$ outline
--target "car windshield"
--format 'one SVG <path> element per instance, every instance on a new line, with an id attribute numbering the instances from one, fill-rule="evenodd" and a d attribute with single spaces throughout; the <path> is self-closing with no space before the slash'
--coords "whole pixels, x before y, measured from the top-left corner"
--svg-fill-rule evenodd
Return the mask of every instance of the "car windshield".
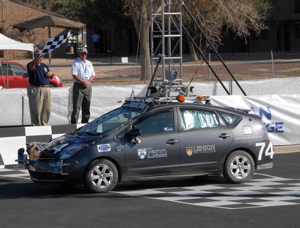
<path id="1" fill-rule="evenodd" d="M 87 124 L 81 128 L 77 131 L 76 130 L 76 134 L 80 133 L 84 133 L 92 135 L 99 135 L 108 133 L 113 131 L 121 126 L 125 123 L 132 119 L 142 112 L 142 109 L 120 108 L 115 110 L 114 110 L 102 116 Z"/>

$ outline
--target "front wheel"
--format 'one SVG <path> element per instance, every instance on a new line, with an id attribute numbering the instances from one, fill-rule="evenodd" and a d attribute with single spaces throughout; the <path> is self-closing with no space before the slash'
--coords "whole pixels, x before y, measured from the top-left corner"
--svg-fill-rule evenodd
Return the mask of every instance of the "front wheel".
<path id="1" fill-rule="evenodd" d="M 236 151 L 232 153 L 231 153 L 227 159 L 224 166 L 224 173 L 223 173 L 226 180 L 233 183 L 243 183 L 249 181 L 252 177 L 254 172 L 255 166 L 254 161 L 251 155 L 248 153 L 244 151 Z"/>
<path id="2" fill-rule="evenodd" d="M 104 193 L 108 192 L 113 189 L 116 185 L 118 180 L 118 171 L 116 167 L 111 161 L 104 159 L 99 159 L 101 160 L 96 160 L 91 163 L 88 167 L 85 174 L 84 181 L 85 185 L 90 191 L 98 193 Z"/>

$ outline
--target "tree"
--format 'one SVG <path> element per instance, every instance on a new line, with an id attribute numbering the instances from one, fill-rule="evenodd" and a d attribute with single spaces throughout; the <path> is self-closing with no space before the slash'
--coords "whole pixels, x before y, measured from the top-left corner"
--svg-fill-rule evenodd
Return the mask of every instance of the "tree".
<path id="1" fill-rule="evenodd" d="M 31 2 L 37 5 L 39 4 L 43 7 L 47 7 L 58 13 L 65 15 L 71 19 L 78 20 L 91 26 L 97 27 L 105 31 L 113 32 L 117 26 L 128 26 L 130 15 L 133 21 L 135 30 L 139 38 L 139 50 L 141 65 L 141 80 L 149 79 L 151 75 L 150 45 L 149 34 L 151 25 L 150 12 L 150 2 L 153 1 L 153 12 L 159 12 L 162 8 L 162 0 L 88 0 L 84 1 L 66 0 L 22 0 L 26 2 Z M 205 33 L 216 48 L 222 44 L 222 38 L 231 31 L 243 39 L 247 42 L 247 39 L 252 33 L 257 34 L 266 27 L 264 23 L 266 17 L 271 7 L 269 1 L 271 0 L 187 0 L 183 1 Z M 189 32 L 202 51 L 209 50 L 207 44 L 191 19 L 183 11 L 183 23 Z M 189 46 L 194 59 L 197 60 L 197 54 L 191 41 L 189 41 Z M 180 0 L 171 0 L 173 7 L 178 7 Z"/>
<path id="2" fill-rule="evenodd" d="M 216 47 L 222 44 L 222 35 L 227 35 L 230 30 L 237 36 L 243 38 L 247 43 L 247 38 L 253 33 L 258 34 L 262 29 L 266 28 L 264 21 L 270 8 L 271 8 L 268 0 L 188 0 L 183 2 L 187 7 L 210 40 L 212 44 Z M 150 75 L 150 51 L 149 40 L 150 16 L 148 16 L 150 1 L 142 0 L 126 0 L 135 25 L 135 29 L 140 39 L 140 50 L 142 79 L 148 79 Z M 205 51 L 208 47 L 207 43 L 203 39 L 203 37 L 189 16 L 183 12 L 183 24 L 192 35 L 194 40 L 198 43 L 201 50 Z M 161 0 L 153 0 L 154 12 L 161 10 Z M 194 59 L 198 59 L 193 43 L 189 40 L 189 46 Z M 172 4 L 176 9 L 179 5 L 180 0 L 172 0 Z"/>
<path id="3" fill-rule="evenodd" d="M 150 5 L 150 1 L 140 0 L 126 0 L 133 20 L 135 29 L 137 34 L 139 38 L 139 46 L 141 66 L 141 80 L 145 80 L 150 78 L 151 74 L 151 70 L 150 47 L 150 31 L 151 21 L 149 13 L 150 11 L 149 7 Z M 153 5 L 153 11 L 156 12 L 161 9 L 160 1 L 156 1 L 156 4 Z"/>
<path id="4" fill-rule="evenodd" d="M 128 27 L 132 24 L 130 15 L 129 15 L 125 6 L 125 1 L 121 0 L 92 0 L 86 1 L 66 0 L 60 0 L 55 3 L 56 12 L 66 15 L 70 18 L 74 20 L 80 21 L 88 25 L 88 27 L 103 31 L 104 35 L 109 43 L 109 47 L 107 47 L 110 51 L 114 51 L 114 43 L 115 32 L 117 28 L 123 28 Z"/>
<path id="5" fill-rule="evenodd" d="M 185 1 L 185 5 L 189 10 L 216 49 L 222 44 L 222 37 L 228 35 L 229 31 L 231 31 L 238 37 L 242 38 L 246 43 L 248 37 L 253 34 L 258 35 L 262 29 L 266 29 L 265 20 L 271 7 L 268 0 L 189 0 Z M 205 40 L 203 40 L 203 36 L 192 21 L 190 17 L 185 13 L 183 13 L 183 17 L 184 25 L 192 35 L 195 42 L 199 44 L 200 49 L 205 52 L 205 50 L 209 51 L 210 48 Z M 198 60 L 193 43 L 189 39 L 189 46 L 194 60 Z"/>
<path id="6" fill-rule="evenodd" d="M 22 0 L 20 1 L 31 5 L 32 5 L 41 9 L 47 10 L 51 10 L 52 2 L 54 2 L 54 0 Z"/>

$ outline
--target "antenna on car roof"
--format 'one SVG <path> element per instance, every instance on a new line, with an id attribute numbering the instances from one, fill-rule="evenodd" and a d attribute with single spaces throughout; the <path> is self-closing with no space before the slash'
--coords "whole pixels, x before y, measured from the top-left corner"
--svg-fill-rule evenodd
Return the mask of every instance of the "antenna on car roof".
<path id="1" fill-rule="evenodd" d="M 191 84 L 194 78 L 193 76 L 190 81 L 189 86 Z"/>
<path id="2" fill-rule="evenodd" d="M 149 97 L 149 94 L 150 90 L 152 94 L 154 92 L 153 89 L 154 89 L 153 84 L 154 78 L 156 74 L 157 70 L 163 56 L 162 54 L 159 54 L 159 58 L 156 65 L 155 69 L 152 75 L 151 80 L 147 89 L 146 97 Z"/>

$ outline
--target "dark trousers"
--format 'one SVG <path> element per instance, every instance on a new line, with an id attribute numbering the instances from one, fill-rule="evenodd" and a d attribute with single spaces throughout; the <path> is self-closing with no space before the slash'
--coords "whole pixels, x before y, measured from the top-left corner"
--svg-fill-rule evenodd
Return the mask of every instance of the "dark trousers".
<path id="1" fill-rule="evenodd" d="M 81 123 L 88 123 L 90 116 L 90 107 L 92 92 L 92 87 L 90 86 L 86 89 L 82 84 L 78 83 L 74 83 L 73 88 L 73 110 L 71 116 L 71 124 L 76 124 L 78 120 L 80 111 L 82 108 L 82 116 Z"/>

